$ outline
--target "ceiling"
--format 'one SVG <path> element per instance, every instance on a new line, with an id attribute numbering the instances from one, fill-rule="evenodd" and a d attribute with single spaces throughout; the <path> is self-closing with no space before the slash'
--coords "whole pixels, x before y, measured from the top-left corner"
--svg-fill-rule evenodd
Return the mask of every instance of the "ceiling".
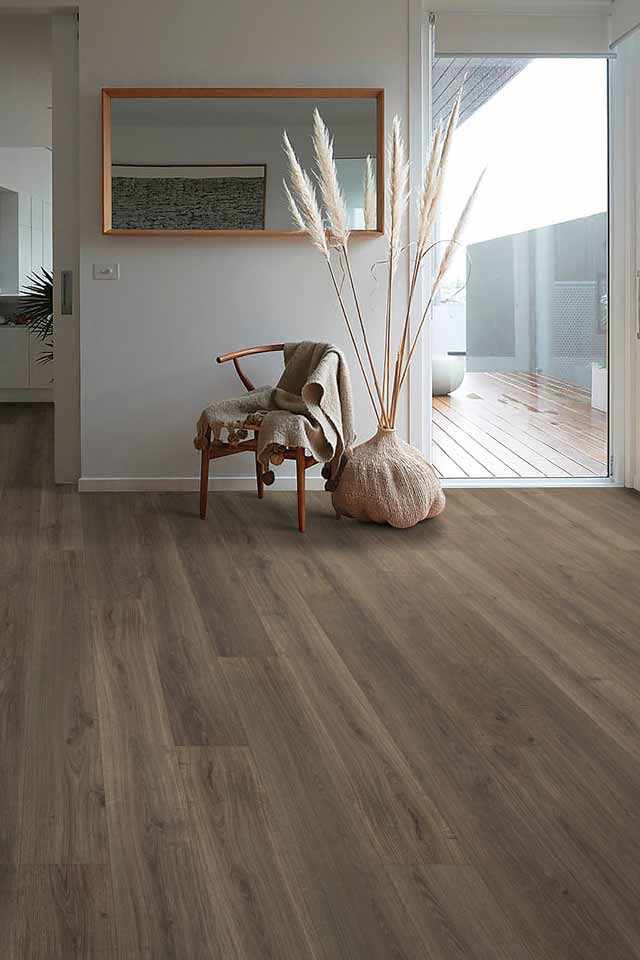
<path id="1" fill-rule="evenodd" d="M 433 88 L 434 122 L 446 119 L 451 110 L 463 84 L 464 90 L 461 106 L 461 123 L 470 118 L 481 106 L 487 102 L 503 87 L 523 70 L 531 61 L 527 58 L 483 57 L 442 57 L 435 60 L 433 71 Z"/>

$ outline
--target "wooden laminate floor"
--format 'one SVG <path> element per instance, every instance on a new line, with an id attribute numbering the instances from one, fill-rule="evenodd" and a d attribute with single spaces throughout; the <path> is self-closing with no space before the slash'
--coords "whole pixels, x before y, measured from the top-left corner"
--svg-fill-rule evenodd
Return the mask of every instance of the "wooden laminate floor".
<path id="1" fill-rule="evenodd" d="M 607 476 L 608 426 L 606 413 L 592 408 L 590 393 L 579 386 L 540 374 L 524 373 L 467 373 L 460 387 L 450 395 L 433 398 L 433 462 L 441 476 L 447 478 L 590 478 Z"/>
<path id="2" fill-rule="evenodd" d="M 3 405 L 0 409 L 0 951 L 3 959 L 182 960 L 321 960 L 629 960 L 640 957 L 640 498 L 623 490 L 452 491 L 442 517 L 406 532 L 335 520 L 325 494 L 310 496 L 308 534 L 297 534 L 293 496 L 268 491 L 262 504 L 249 494 L 212 495 L 209 522 L 198 520 L 196 495 L 80 495 L 51 483 L 51 410 Z"/>

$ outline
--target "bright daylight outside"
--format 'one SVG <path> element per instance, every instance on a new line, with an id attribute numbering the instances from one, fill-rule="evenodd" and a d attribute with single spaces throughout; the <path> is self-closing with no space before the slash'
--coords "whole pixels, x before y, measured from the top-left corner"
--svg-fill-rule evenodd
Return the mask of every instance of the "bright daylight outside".
<path id="1" fill-rule="evenodd" d="M 602 59 L 497 59 L 439 58 L 434 68 L 434 115 L 436 122 L 448 112 L 466 75 L 460 123 L 443 198 L 439 238 L 449 239 L 466 198 L 483 167 L 489 167 L 465 236 L 466 249 L 460 252 L 434 311 L 432 334 L 433 370 L 433 461 L 444 478 L 590 478 L 608 475 L 607 358 L 608 326 L 608 213 L 607 63 Z"/>

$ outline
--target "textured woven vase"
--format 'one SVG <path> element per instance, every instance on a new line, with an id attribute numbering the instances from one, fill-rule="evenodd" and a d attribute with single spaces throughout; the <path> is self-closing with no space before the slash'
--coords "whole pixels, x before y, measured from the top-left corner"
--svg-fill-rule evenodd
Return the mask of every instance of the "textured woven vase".
<path id="1" fill-rule="evenodd" d="M 380 428 L 374 437 L 353 449 L 343 470 L 337 488 L 331 496 L 336 515 L 379 523 L 385 523 L 398 528 L 409 528 L 422 521 L 437 516 L 445 507 L 445 497 L 435 470 L 418 450 L 401 439 L 394 430 Z"/>

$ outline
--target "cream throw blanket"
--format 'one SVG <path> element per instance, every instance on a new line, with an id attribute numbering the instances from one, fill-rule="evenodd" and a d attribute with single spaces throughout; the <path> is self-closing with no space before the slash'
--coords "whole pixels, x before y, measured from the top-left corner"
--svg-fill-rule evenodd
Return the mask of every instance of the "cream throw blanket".
<path id="1" fill-rule="evenodd" d="M 247 430 L 257 430 L 257 453 L 259 462 L 266 468 L 272 455 L 278 460 L 278 454 L 288 447 L 304 447 L 311 451 L 316 460 L 330 465 L 322 470 L 329 489 L 333 489 L 337 483 L 345 450 L 354 443 L 352 393 L 348 365 L 342 352 L 332 344 L 309 342 L 285 344 L 285 369 L 277 385 L 258 387 L 240 398 L 211 403 L 203 412 L 198 422 L 195 445 L 200 448 L 207 427 L 211 428 L 213 436 L 216 440 L 224 439 L 233 444 L 247 436 Z"/>

